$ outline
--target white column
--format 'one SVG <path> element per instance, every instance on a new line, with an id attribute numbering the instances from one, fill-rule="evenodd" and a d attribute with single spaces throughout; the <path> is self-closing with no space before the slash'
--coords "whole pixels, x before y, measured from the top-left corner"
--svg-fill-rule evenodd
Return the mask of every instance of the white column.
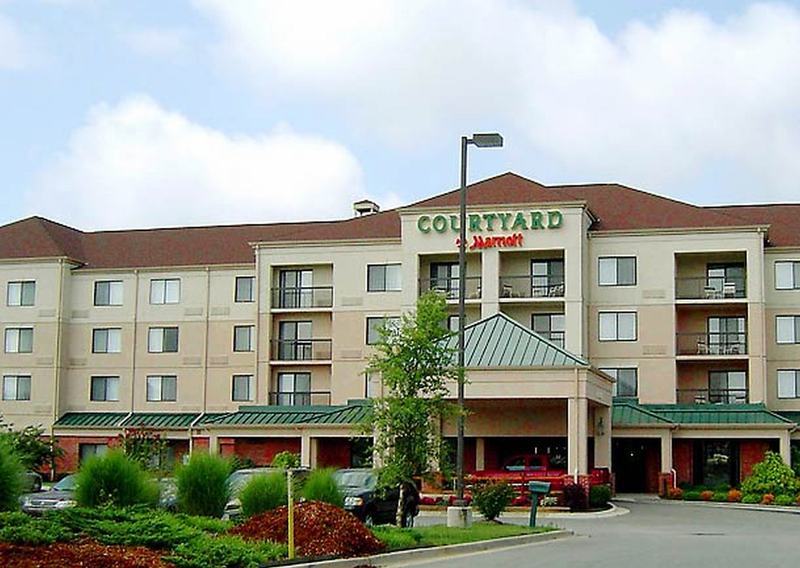
<path id="1" fill-rule="evenodd" d="M 314 441 L 310 435 L 304 432 L 301 437 L 301 466 L 309 468 L 313 467 L 314 449 L 312 448 Z"/>
<path id="2" fill-rule="evenodd" d="M 791 465 L 791 443 L 790 434 L 788 430 L 781 434 L 779 444 L 779 450 L 781 457 L 785 463 Z"/>
<path id="3" fill-rule="evenodd" d="M 594 408 L 594 461 L 595 467 L 603 467 L 611 469 L 612 465 L 611 438 L 611 407 L 600 406 Z"/>
<path id="4" fill-rule="evenodd" d="M 485 469 L 485 438 L 479 436 L 476 440 L 476 448 L 475 463 L 475 467 L 477 471 L 481 471 Z"/>
<path id="5" fill-rule="evenodd" d="M 661 454 L 661 472 L 666 473 L 670 473 L 673 468 L 672 439 L 672 433 L 668 429 L 666 432 L 662 433 L 660 438 Z"/>
<path id="6" fill-rule="evenodd" d="M 588 473 L 588 402 L 586 398 L 572 397 L 568 399 L 567 419 L 568 431 L 568 473 L 571 475 Z"/>
<path id="7" fill-rule="evenodd" d="M 218 436 L 212 432 L 209 437 L 209 454 L 215 454 L 213 455 L 219 454 L 219 443 Z"/>
<path id="8" fill-rule="evenodd" d="M 499 312 L 499 285 L 500 263 L 500 254 L 498 249 L 485 249 L 481 255 L 481 318 L 484 319 Z"/>

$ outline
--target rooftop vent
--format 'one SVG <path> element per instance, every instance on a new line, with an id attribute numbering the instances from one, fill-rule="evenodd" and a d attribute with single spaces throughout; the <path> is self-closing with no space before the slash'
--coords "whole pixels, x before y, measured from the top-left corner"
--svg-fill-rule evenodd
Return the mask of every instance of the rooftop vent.
<path id="1" fill-rule="evenodd" d="M 365 199 L 355 202 L 353 205 L 354 212 L 356 217 L 361 217 L 380 212 L 380 206 L 376 203 L 370 200 Z"/>

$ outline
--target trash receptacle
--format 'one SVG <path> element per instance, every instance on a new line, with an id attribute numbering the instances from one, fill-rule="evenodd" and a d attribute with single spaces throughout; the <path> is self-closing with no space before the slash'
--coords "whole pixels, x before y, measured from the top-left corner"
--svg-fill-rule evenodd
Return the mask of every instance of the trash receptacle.
<path id="1" fill-rule="evenodd" d="M 530 527 L 536 527 L 536 517 L 539 498 L 541 496 L 547 495 L 549 493 L 551 485 L 549 482 L 536 481 L 532 481 L 527 485 L 531 493 L 531 509 L 529 523 Z"/>

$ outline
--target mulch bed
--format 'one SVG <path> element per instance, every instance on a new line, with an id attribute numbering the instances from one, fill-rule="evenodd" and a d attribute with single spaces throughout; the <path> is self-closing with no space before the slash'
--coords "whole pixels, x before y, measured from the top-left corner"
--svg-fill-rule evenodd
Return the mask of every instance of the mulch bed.
<path id="1" fill-rule="evenodd" d="M 144 547 L 129 547 L 102 545 L 90 540 L 68 543 L 58 543 L 42 546 L 34 546 L 0 543 L 0 566 L 11 568 L 73 568 L 77 567 L 108 568 L 167 568 L 173 566 L 161 560 L 161 554 Z"/>
<path id="2" fill-rule="evenodd" d="M 351 514 L 335 506 L 319 502 L 303 502 L 295 505 L 294 511 L 295 531 L 295 545 L 298 556 L 307 557 L 331 556 L 348 557 L 374 554 L 382 551 L 384 546 L 363 523 Z M 284 506 L 252 517 L 243 524 L 233 528 L 230 532 L 248 539 L 268 540 L 280 543 L 287 543 L 288 517 L 288 508 Z"/>

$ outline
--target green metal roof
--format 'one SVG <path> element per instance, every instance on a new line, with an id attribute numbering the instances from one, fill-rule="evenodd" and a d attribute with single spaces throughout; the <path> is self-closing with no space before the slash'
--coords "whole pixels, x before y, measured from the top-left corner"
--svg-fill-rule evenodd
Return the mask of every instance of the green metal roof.
<path id="1" fill-rule="evenodd" d="M 653 412 L 646 409 L 634 402 L 626 401 L 615 401 L 612 408 L 612 423 L 613 427 L 628 426 L 640 426 L 661 425 L 665 427 L 669 427 L 675 425 L 671 421 Z"/>
<path id="2" fill-rule="evenodd" d="M 800 411 L 775 411 L 775 413 L 790 421 L 794 423 L 800 424 Z"/>
<path id="3" fill-rule="evenodd" d="M 499 313 L 465 327 L 465 367 L 470 368 L 559 367 L 589 366 L 588 362 L 570 353 L 503 314 Z M 453 336 L 446 340 L 446 346 L 454 351 L 457 347 L 457 337 Z"/>
<path id="4" fill-rule="evenodd" d="M 57 427 L 94 428 L 114 428 L 118 427 L 120 422 L 128 415 L 127 413 L 105 412 L 69 412 L 60 417 L 53 425 Z"/>
<path id="5" fill-rule="evenodd" d="M 361 423 L 365 419 L 369 411 L 369 405 L 364 402 L 351 402 L 346 405 L 340 406 L 243 406 L 238 411 L 211 418 L 203 418 L 199 424 L 206 426 L 224 425 L 247 426 L 346 425 Z"/>
<path id="6" fill-rule="evenodd" d="M 685 425 L 697 425 L 701 424 L 722 425 L 789 425 L 793 422 L 769 410 L 762 404 L 696 404 L 694 405 L 641 405 L 645 409 L 655 413 L 675 423 Z"/>
<path id="7" fill-rule="evenodd" d="M 198 418 L 199 413 L 134 413 L 119 425 L 124 428 L 142 428 L 165 429 L 188 429 L 192 422 Z"/>

